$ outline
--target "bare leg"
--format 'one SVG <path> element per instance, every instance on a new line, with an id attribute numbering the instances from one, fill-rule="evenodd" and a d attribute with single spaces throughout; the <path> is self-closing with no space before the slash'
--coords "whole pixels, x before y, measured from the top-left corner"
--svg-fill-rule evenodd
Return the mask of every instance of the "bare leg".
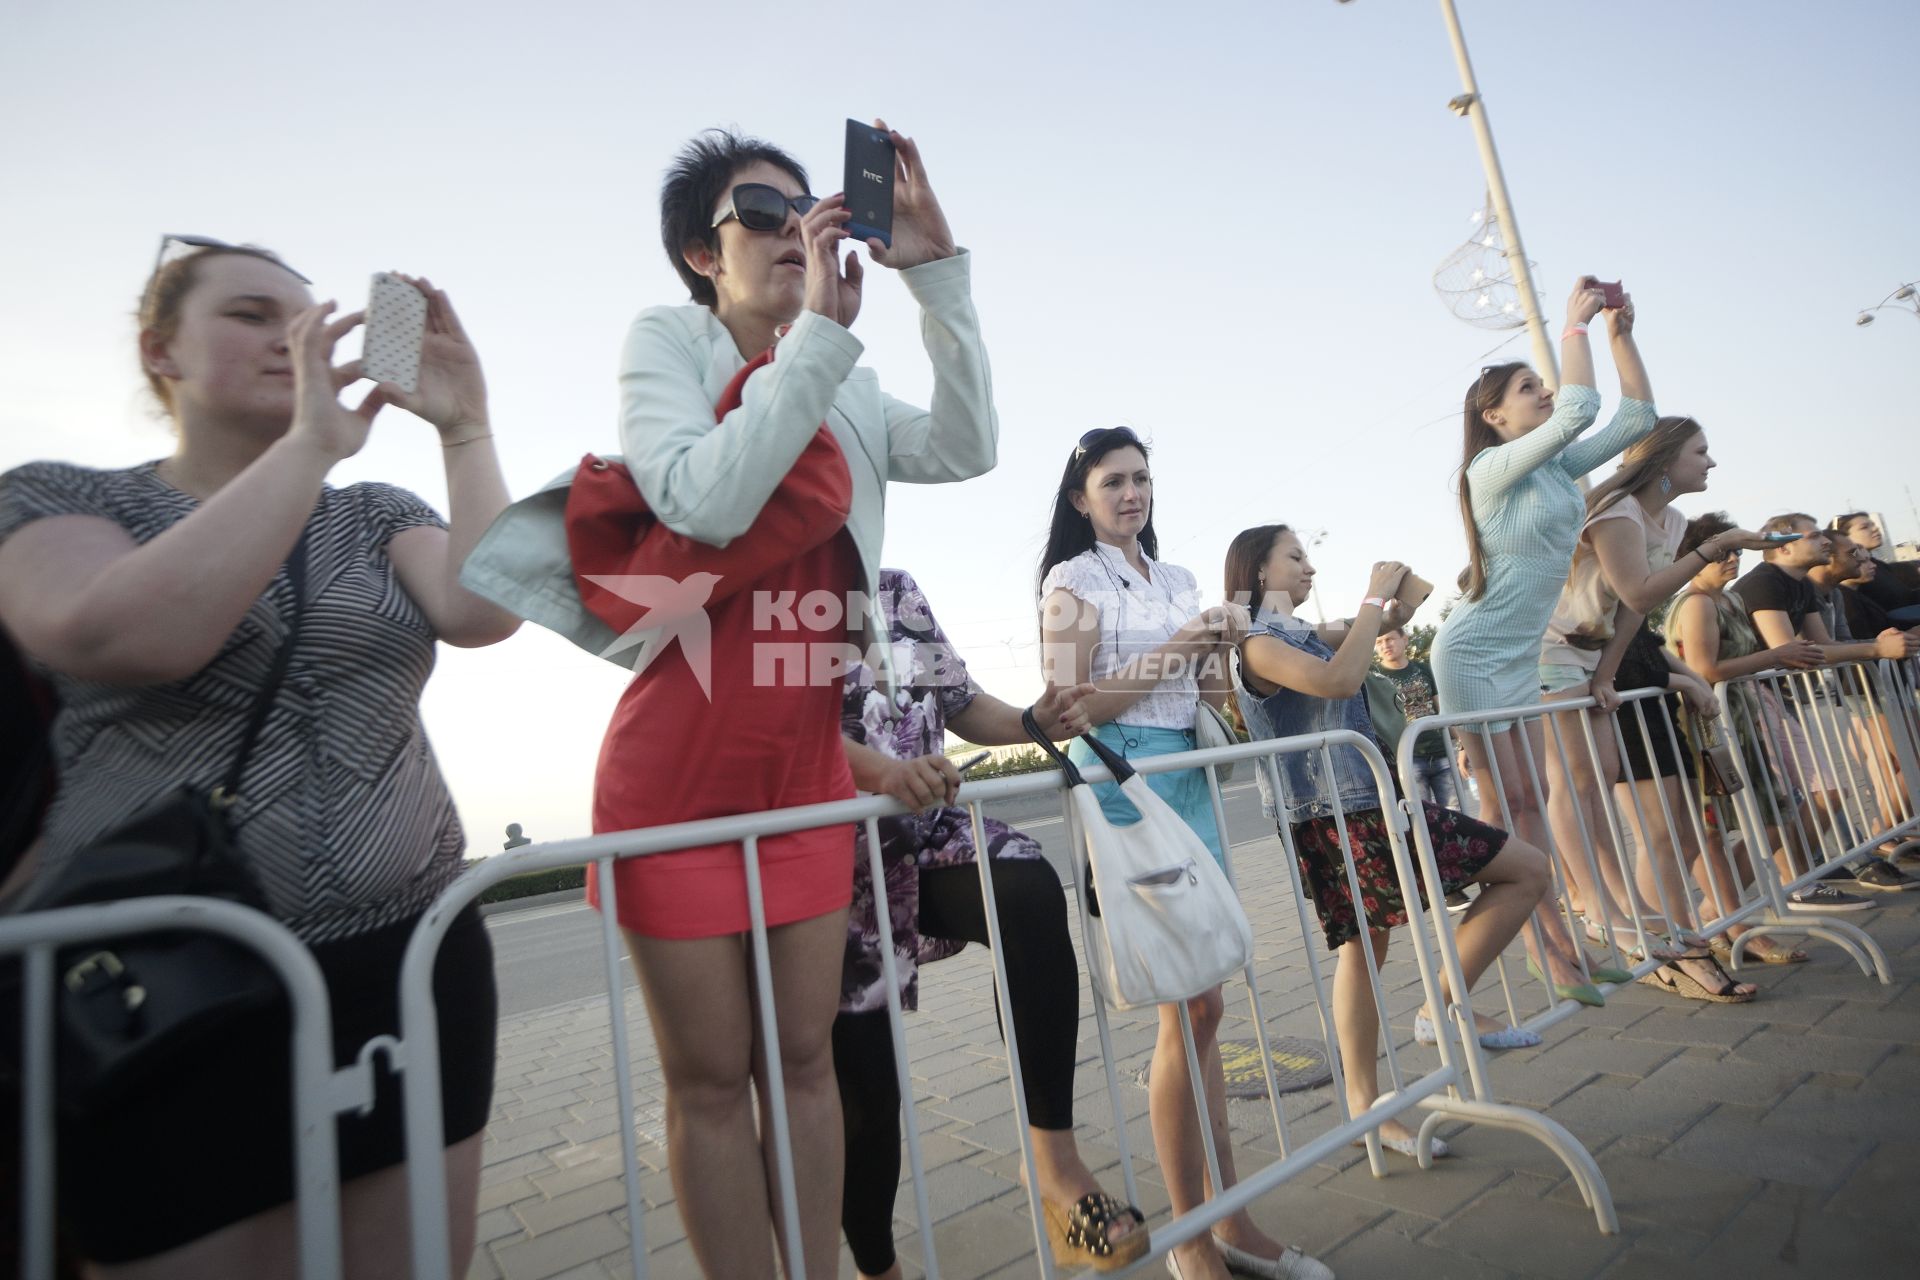
<path id="1" fill-rule="evenodd" d="M 1663 792 L 1676 826 L 1685 822 L 1685 810 L 1678 778 L 1635 780 L 1630 784 L 1634 796 L 1622 804 L 1632 828 L 1637 852 L 1635 867 L 1639 890 L 1646 902 L 1653 905 L 1653 916 L 1662 916 L 1672 932 L 1695 931 L 1699 926 L 1686 876 L 1698 865 L 1702 853 L 1690 830 L 1673 831 L 1665 821 L 1661 808 Z M 1617 784 L 1624 794 L 1628 783 Z"/>
<path id="2" fill-rule="evenodd" d="M 689 1242 L 704 1275 L 770 1280 L 775 1273 L 769 1192 L 751 1096 L 754 1034 L 745 937 L 739 935 L 691 940 L 656 940 L 630 931 L 625 936 L 639 976 L 658 1045 L 666 1087 L 666 1123 L 670 1173 Z"/>
<path id="3" fill-rule="evenodd" d="M 1149 1077 L 1149 1112 L 1157 1158 L 1168 1190 L 1172 1212 L 1177 1216 L 1201 1205 L 1206 1195 L 1205 1159 L 1192 1082 L 1175 1004 L 1159 1006 L 1159 1030 Z M 1219 987 L 1186 1002 L 1201 1066 L 1207 1074 L 1209 1052 L 1218 1071 L 1218 1051 L 1214 1039 L 1224 1006 Z M 1229 1274 L 1209 1238 L 1202 1237 L 1175 1250 L 1185 1280 L 1228 1280 Z"/>
<path id="4" fill-rule="evenodd" d="M 1372 945 L 1375 966 L 1384 964 L 1391 938 L 1387 930 L 1372 930 L 1364 937 L 1355 937 L 1339 948 L 1332 1001 L 1335 1026 L 1346 1083 L 1346 1092 L 1351 1115 L 1369 1109 L 1379 1099 L 1378 1072 L 1379 1021 L 1362 947 Z M 1382 1124 L 1380 1131 L 1383 1138 L 1408 1139 L 1414 1134 L 1396 1119 Z"/>
<path id="5" fill-rule="evenodd" d="M 831 1031 L 841 992 L 841 968 L 846 942 L 847 912 L 843 910 L 768 931 L 774 1002 L 804 1256 L 808 1276 L 832 1276 L 838 1267 L 839 1225 L 844 1168 L 843 1130 L 839 1095 L 833 1066 Z M 753 1068 L 759 1107 L 759 1129 L 768 1198 L 785 1271 L 791 1274 L 788 1252 L 792 1244 L 783 1237 L 782 1201 L 771 1109 L 779 1103 L 768 1086 L 765 1064 L 765 1037 L 755 1009 Z"/>
<path id="6" fill-rule="evenodd" d="M 1510 840 L 1474 879 L 1482 887 L 1454 930 L 1463 976 L 1469 991 L 1520 931 L 1544 899 L 1552 881 L 1546 853 L 1516 838 Z M 1484 1015 L 1475 1015 L 1479 1030 L 1495 1030 L 1500 1024 Z M 1449 1002 L 1455 998 L 1442 976 L 1442 994 Z"/>
<path id="7" fill-rule="evenodd" d="M 1484 744 L 1476 735 L 1460 734 L 1481 793 L 1481 821 L 1500 827 L 1506 823 L 1500 807 L 1503 793 L 1513 819 L 1509 831 L 1522 842 L 1538 850 L 1549 847 L 1541 800 L 1533 789 L 1527 763 L 1529 757 L 1541 778 L 1546 776 L 1544 732 L 1537 724 L 1492 735 L 1494 755 L 1489 761 Z M 1534 912 L 1547 941 L 1547 955 L 1540 956 L 1530 929 L 1523 934 L 1526 947 L 1556 983 L 1569 984 L 1583 982 L 1574 945 L 1552 900 L 1544 898 Z"/>
<path id="8" fill-rule="evenodd" d="M 1589 712 L 1556 713 L 1557 744 L 1548 746 L 1549 813 L 1560 860 L 1575 890 L 1575 909 L 1609 925 L 1625 925 L 1631 920 L 1625 906 L 1632 900 L 1614 848 L 1604 806 L 1607 789 L 1620 775 L 1617 747 L 1609 718 Z M 1583 825 L 1602 879 L 1596 886 L 1586 862 Z M 1592 726 L 1597 759 L 1587 751 L 1584 723 Z M 1569 786 L 1567 769 L 1571 769 L 1573 781 Z"/>

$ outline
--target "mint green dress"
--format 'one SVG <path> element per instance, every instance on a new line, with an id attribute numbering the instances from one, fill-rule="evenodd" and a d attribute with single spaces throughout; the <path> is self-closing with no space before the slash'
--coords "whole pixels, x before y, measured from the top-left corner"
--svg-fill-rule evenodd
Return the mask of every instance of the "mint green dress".
<path id="1" fill-rule="evenodd" d="M 1482 451 L 1467 468 L 1472 510 L 1486 565 L 1486 589 L 1478 600 L 1461 600 L 1440 626 L 1430 657 L 1442 713 L 1455 714 L 1531 705 L 1540 701 L 1538 666 L 1542 640 L 1568 573 L 1586 509 L 1576 481 L 1651 432 L 1658 417 L 1653 404 L 1625 397 L 1609 426 L 1588 440 L 1577 438 L 1597 417 L 1601 397 L 1592 387 L 1570 385 L 1560 388 L 1552 417 L 1522 438 Z M 1511 726 L 1511 721 L 1491 725 L 1495 731 Z"/>

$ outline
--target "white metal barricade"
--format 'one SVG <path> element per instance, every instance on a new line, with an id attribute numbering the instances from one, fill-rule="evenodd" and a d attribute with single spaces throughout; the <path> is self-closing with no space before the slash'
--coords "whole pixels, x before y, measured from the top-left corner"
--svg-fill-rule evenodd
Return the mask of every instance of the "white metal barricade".
<path id="1" fill-rule="evenodd" d="M 889 799 L 869 798 L 527 846 L 473 866 L 423 916 L 403 962 L 401 998 L 403 1042 L 393 1054 L 404 1075 L 415 1276 L 446 1276 L 449 1252 L 443 1162 L 426 1157 L 444 1145 L 438 1091 L 438 1045 L 431 986 L 433 961 L 444 933 L 461 909 L 489 886 L 512 875 L 590 862 L 600 867 L 603 951 L 619 1112 L 633 1275 L 641 1280 L 647 1269 L 635 1134 L 631 1116 L 632 1074 L 622 1002 L 614 860 L 733 841 L 744 846 L 753 956 L 772 1092 L 784 1101 L 758 867 L 758 841 L 769 835 L 855 821 L 864 824 L 905 1126 L 904 1134 L 927 1276 L 940 1276 L 915 1115 L 915 1095 L 886 905 L 878 821 L 903 809 Z M 1533 1133 L 1563 1158 L 1606 1232 L 1617 1229 L 1605 1183 L 1591 1158 L 1563 1128 L 1527 1109 L 1459 1096 L 1460 1065 L 1443 1040 L 1438 1067 L 1416 1078 L 1402 1066 L 1390 1035 L 1381 1036 L 1391 1087 L 1359 1117 L 1347 1114 L 1343 1069 L 1296 860 L 1289 842 L 1285 860 L 1310 958 L 1309 970 L 1330 1062 L 1338 1124 L 1307 1142 L 1292 1142 L 1279 1102 L 1255 972 L 1250 964 L 1246 976 L 1281 1159 L 1246 1176 L 1196 1209 L 1152 1231 L 1152 1252 L 1119 1275 L 1148 1269 L 1170 1251 L 1351 1142 L 1365 1140 L 1375 1176 L 1385 1173 L 1377 1129 L 1416 1107 L 1433 1112 L 1420 1130 L 1420 1164 L 1426 1165 L 1434 1120 L 1449 1115 Z M 1268 768 L 1279 755 L 1358 749 L 1385 795 L 1392 796 L 1388 767 L 1375 745 L 1355 734 L 1339 732 L 1181 753 L 1130 762 L 1144 775 L 1204 766 L 1219 829 L 1226 833 L 1224 806 L 1214 766 L 1244 759 Z M 1058 791 L 1074 854 L 1083 933 L 1090 926 L 1082 875 L 1084 836 L 1056 771 L 966 784 L 958 799 L 974 823 L 976 849 L 986 850 L 982 806 L 1023 795 Z M 1044 1232 L 1017 1038 L 1011 1017 L 1002 1017 L 1016 1131 L 1025 1168 L 1039 1274 L 1057 1275 Z M 1095 992 L 1095 1015 L 1127 1201 L 1139 1199 L 1106 1006 Z M 772 1106 L 773 1134 L 787 1240 L 800 1238 L 785 1106 Z M 1004 1011 L 1011 1008 L 991 867 L 983 856 L 978 860 L 996 994 Z M 1183 1036 L 1213 1187 L 1222 1185 L 1195 1042 L 1182 1005 Z M 1420 901 L 1403 817 L 1389 803 L 1396 874 L 1409 904 Z M 1427 1001 L 1439 1012 L 1438 964 L 1414 911 L 1409 932 Z M 1383 1033 L 1388 1023 L 1377 968 L 1368 952 L 1367 969 Z M 1351 855 L 1346 872 L 1363 933 L 1367 925 Z M 1081 770 L 1090 783 L 1111 780 L 1097 765 Z M 793 1276 L 805 1275 L 798 1249 L 788 1248 Z"/>
<path id="2" fill-rule="evenodd" d="M 1584 806 L 1574 805 L 1580 848 L 1558 849 L 1547 831 L 1558 915 L 1575 945 L 1583 976 L 1588 976 L 1582 928 L 1568 903 L 1566 858 L 1581 857 L 1590 885 L 1605 886 L 1600 858 L 1609 858 L 1619 873 L 1634 942 L 1622 949 L 1611 927 L 1602 929 L 1604 943 L 1619 966 L 1640 977 L 1665 963 L 1673 931 L 1708 939 L 1743 925 L 1730 950 L 1736 974 L 1745 940 L 1760 931 L 1802 934 L 1839 944 L 1867 974 L 1891 981 L 1883 951 L 1858 925 L 1794 909 L 1789 895 L 1839 866 L 1870 857 L 1876 843 L 1919 829 L 1910 783 L 1920 754 L 1920 710 L 1915 709 L 1911 663 L 1899 672 L 1851 664 L 1815 672 L 1772 672 L 1723 683 L 1717 690 L 1722 735 L 1731 739 L 1742 785 L 1723 812 L 1738 812 L 1745 854 L 1737 861 L 1728 851 L 1728 831 L 1706 828 L 1690 746 L 1669 713 L 1666 690 L 1649 689 L 1620 694 L 1621 705 L 1602 721 L 1614 747 L 1637 840 L 1630 840 L 1611 784 L 1597 797 L 1606 831 L 1605 846 L 1587 824 Z M 1580 752 L 1596 774 L 1605 774 L 1589 696 L 1485 712 L 1424 717 L 1408 724 L 1396 751 L 1398 770 L 1415 796 L 1413 752 L 1425 732 L 1474 734 L 1482 742 L 1490 776 L 1474 780 L 1497 799 L 1497 826 L 1515 827 L 1490 725 L 1537 722 L 1562 765 L 1553 782 L 1576 786 L 1570 753 Z M 1495 1101 L 1458 964 L 1451 920 L 1442 903 L 1432 902 L 1428 911 L 1455 999 L 1440 1041 L 1463 1054 L 1474 1098 Z M 1648 749 L 1662 741 L 1679 763 L 1677 804 L 1660 785 L 1651 808 L 1632 784 L 1624 723 L 1630 723 Z M 1580 1003 L 1548 994 L 1544 1010 L 1523 1014 L 1503 959 L 1497 966 L 1509 1023 L 1539 1032 L 1579 1013 Z M 1829 779 L 1837 796 L 1828 823 L 1814 822 L 1798 804 L 1778 805 L 1778 795 L 1795 775 Z M 1653 908 L 1669 929 L 1650 928 L 1640 904 L 1635 862 L 1658 858 L 1661 844 L 1678 866 L 1652 866 Z M 1424 875 L 1437 880 L 1434 842 L 1420 804 L 1405 801 Z M 1784 727 L 1786 685 L 1796 679 L 1809 725 L 1797 741 Z M 1782 832 L 1798 873 L 1784 879 L 1776 871 L 1766 831 Z M 1857 731 L 1847 717 L 1885 715 L 1888 742 Z M 1543 779 L 1531 751 L 1525 753 L 1525 780 L 1545 808 Z M 1889 826 L 1868 799 L 1882 794 L 1892 797 L 1904 820 Z M 1580 735 L 1569 741 L 1555 716 L 1579 711 Z M 1761 789 L 1754 761 L 1780 773 L 1782 782 Z M 1702 863 L 1704 886 L 1690 880 L 1688 863 Z M 1547 945 L 1537 918 L 1530 926 L 1537 948 Z"/>
<path id="3" fill-rule="evenodd" d="M 209 898 L 159 896 L 30 913 L 0 919 L 0 955 L 22 954 L 24 961 L 22 1028 L 22 1186 L 20 1275 L 27 1280 L 52 1280 L 56 1172 L 54 1010 L 58 949 L 150 932 L 192 930 L 222 935 L 255 951 L 279 974 L 291 1002 L 293 1137 L 300 1273 L 304 1280 L 337 1280 L 342 1269 L 335 1115 L 371 1105 L 374 1096 L 371 1063 L 367 1054 L 351 1067 L 334 1070 L 330 1008 L 324 978 L 310 950 L 279 922 L 248 907 Z"/>

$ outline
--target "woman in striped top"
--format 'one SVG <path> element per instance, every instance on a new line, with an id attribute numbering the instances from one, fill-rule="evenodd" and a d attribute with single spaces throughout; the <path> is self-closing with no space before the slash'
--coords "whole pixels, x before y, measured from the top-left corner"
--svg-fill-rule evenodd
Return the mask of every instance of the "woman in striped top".
<path id="1" fill-rule="evenodd" d="M 240 850 L 276 916 L 313 949 L 330 989 L 336 1061 L 351 1062 L 365 1040 L 398 1032 L 397 978 L 412 923 L 460 869 L 463 834 L 418 714 L 437 640 L 474 647 L 505 639 L 518 621 L 458 586 L 458 566 L 508 498 L 492 445 L 480 364 L 445 294 L 417 280 L 429 310 L 417 393 L 383 382 L 350 410 L 336 396 L 361 376 L 357 360 L 333 368 L 332 348 L 362 320 L 314 302 L 304 279 L 266 250 L 168 238 L 141 300 L 141 366 L 178 433 L 170 457 L 121 470 L 33 462 L 0 477 L 0 621 L 55 689 L 59 705 L 51 736 L 60 782 L 24 876 L 57 866 L 181 786 L 209 790 L 231 767 L 241 729 L 290 630 L 293 649 L 233 809 Z M 59 1203 L 65 1227 L 84 1255 L 122 1275 L 290 1275 L 295 1272 L 288 1041 L 261 1032 L 163 1066 L 101 1114 L 61 1118 Z M 454 1266 L 464 1275 L 473 1239 L 481 1141 L 493 1084 L 495 1006 L 490 946 L 472 910 L 449 930 L 436 967 Z M 339 1124 L 346 1274 L 367 1275 L 406 1255 L 406 1202 L 397 1080 L 385 1076 L 371 1113 Z M 329 472 L 364 445 L 376 413 L 391 402 L 430 422 L 444 447 L 452 527 L 416 496 L 387 484 L 327 485 Z M 305 572 L 298 623 L 284 562 L 303 552 Z"/>
<path id="2" fill-rule="evenodd" d="M 1576 481 L 1652 430 L 1657 418 L 1645 369 L 1632 336 L 1634 313 L 1630 297 L 1608 313 L 1623 402 L 1610 426 L 1588 441 L 1577 438 L 1597 417 L 1599 402 L 1586 326 L 1606 301 L 1591 277 L 1583 277 L 1569 298 L 1567 327 L 1562 336 L 1562 384 L 1556 397 L 1535 370 L 1521 362 L 1487 367 L 1467 390 L 1464 409 L 1465 443 L 1460 498 L 1471 560 L 1461 598 L 1441 626 L 1430 654 L 1442 712 L 1452 714 L 1534 704 L 1540 700 L 1539 659 L 1544 634 L 1566 580 L 1585 509 Z M 1542 797 L 1533 790 L 1529 768 L 1544 783 L 1548 775 L 1543 731 L 1537 721 L 1524 729 L 1507 720 L 1489 725 L 1492 756 L 1479 733 L 1459 734 L 1480 789 L 1481 820 L 1505 826 L 1536 847 L 1550 848 Z M 1584 983 L 1570 968 L 1571 945 L 1550 910 L 1538 916 L 1560 956 L 1551 957 L 1556 985 Z M 1502 791 L 1511 822 L 1502 816 Z M 1611 703 L 1612 690 L 1595 695 Z"/>

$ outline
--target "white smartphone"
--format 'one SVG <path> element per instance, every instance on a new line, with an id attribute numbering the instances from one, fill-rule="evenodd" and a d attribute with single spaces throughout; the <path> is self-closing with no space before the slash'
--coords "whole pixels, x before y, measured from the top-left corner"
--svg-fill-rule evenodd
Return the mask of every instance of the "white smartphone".
<path id="1" fill-rule="evenodd" d="M 418 390 L 419 369 L 428 310 L 426 297 L 404 278 L 386 271 L 373 275 L 364 331 L 362 362 L 364 376 L 377 382 L 391 382 L 410 394 Z"/>

